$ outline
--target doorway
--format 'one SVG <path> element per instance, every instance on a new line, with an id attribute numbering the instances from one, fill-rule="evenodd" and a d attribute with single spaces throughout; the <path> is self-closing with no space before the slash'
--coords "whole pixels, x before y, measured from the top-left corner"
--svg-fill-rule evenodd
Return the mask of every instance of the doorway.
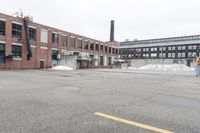
<path id="1" fill-rule="evenodd" d="M 40 59 L 40 69 L 44 69 L 45 67 L 45 60 L 44 59 Z"/>

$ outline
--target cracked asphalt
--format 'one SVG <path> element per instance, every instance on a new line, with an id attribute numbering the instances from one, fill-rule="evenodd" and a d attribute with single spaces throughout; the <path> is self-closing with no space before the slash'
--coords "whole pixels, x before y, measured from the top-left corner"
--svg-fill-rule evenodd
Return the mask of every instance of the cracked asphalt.
<path id="1" fill-rule="evenodd" d="M 34 70 L 20 70 L 0 71 L 0 132 L 3 133 L 155 133 L 152 131 L 101 117 L 95 116 L 94 113 L 99 112 L 125 119 L 137 122 L 178 133 L 200 133 L 200 78 L 194 77 L 192 72 L 163 72 L 135 71 L 102 69 L 68 71 Z"/>

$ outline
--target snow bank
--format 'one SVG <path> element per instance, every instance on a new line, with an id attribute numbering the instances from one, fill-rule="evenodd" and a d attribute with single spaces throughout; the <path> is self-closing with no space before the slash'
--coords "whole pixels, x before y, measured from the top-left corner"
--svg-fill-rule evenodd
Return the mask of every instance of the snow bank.
<path id="1" fill-rule="evenodd" d="M 157 70 L 172 71 L 194 71 L 194 68 L 191 68 L 185 65 L 181 64 L 162 64 L 164 65 L 156 64 L 152 64 L 144 66 L 143 66 L 138 69 L 149 70 Z"/>
<path id="2" fill-rule="evenodd" d="M 57 66 L 52 68 L 54 70 L 73 70 L 73 68 L 65 66 Z"/>

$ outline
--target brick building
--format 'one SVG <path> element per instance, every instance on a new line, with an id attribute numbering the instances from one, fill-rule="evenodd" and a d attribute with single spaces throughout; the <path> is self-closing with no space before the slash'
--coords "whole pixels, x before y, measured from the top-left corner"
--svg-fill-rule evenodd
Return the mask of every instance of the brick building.
<path id="1" fill-rule="evenodd" d="M 142 40 L 138 40 L 121 42 L 120 45 L 120 55 L 122 59 L 134 61 L 135 65 L 137 62 L 141 64 L 141 61 L 145 62 L 154 63 L 177 63 L 184 64 L 190 66 L 195 64 L 196 57 L 200 57 L 200 35 L 194 35 L 190 36 L 184 36 L 178 37 L 162 38 L 154 39 Z"/>
<path id="2" fill-rule="evenodd" d="M 33 22 L 27 17 L 17 16 L 15 17 L 0 13 L 0 69 L 14 69 L 18 68 L 27 69 L 50 68 L 59 64 L 64 65 L 72 65 L 78 68 L 84 68 L 107 67 L 111 67 L 113 60 L 117 57 L 119 52 L 118 47 L 119 46 L 118 42 L 105 42 L 86 37 L 54 28 Z"/>

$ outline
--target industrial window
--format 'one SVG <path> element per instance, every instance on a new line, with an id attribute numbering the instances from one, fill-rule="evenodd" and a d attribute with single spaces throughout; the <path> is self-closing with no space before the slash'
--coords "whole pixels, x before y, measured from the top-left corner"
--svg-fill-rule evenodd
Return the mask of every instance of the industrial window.
<path id="1" fill-rule="evenodd" d="M 52 43 L 55 45 L 59 44 L 58 43 L 59 38 L 59 34 L 57 33 L 52 33 Z"/>
<path id="2" fill-rule="evenodd" d="M 197 55 L 197 53 L 195 52 L 189 52 L 188 55 L 188 57 L 196 57 Z"/>
<path id="3" fill-rule="evenodd" d="M 149 50 L 149 48 L 146 48 L 147 53 Z"/>
<path id="4" fill-rule="evenodd" d="M 172 53 L 172 58 L 175 58 L 175 53 Z"/>
<path id="5" fill-rule="evenodd" d="M 34 28 L 30 28 L 29 26 L 29 36 L 31 40 L 36 40 L 36 29 Z"/>
<path id="6" fill-rule="evenodd" d="M 111 66 L 111 57 L 108 57 L 108 65 Z"/>
<path id="7" fill-rule="evenodd" d="M 182 57 L 182 53 L 178 53 L 178 58 L 181 58 Z"/>
<path id="8" fill-rule="evenodd" d="M 66 47 L 67 45 L 67 36 L 62 36 L 62 47 Z"/>
<path id="9" fill-rule="evenodd" d="M 78 39 L 78 48 L 81 49 L 82 49 L 82 40 L 80 39 Z"/>
<path id="10" fill-rule="evenodd" d="M 75 48 L 75 38 L 74 37 L 70 37 L 70 48 Z"/>
<path id="11" fill-rule="evenodd" d="M 102 53 L 103 49 L 103 45 L 100 45 L 100 50 Z"/>
<path id="12" fill-rule="evenodd" d="M 57 58 L 58 50 L 52 50 L 52 60 L 57 60 Z"/>
<path id="13" fill-rule="evenodd" d="M 183 51 L 182 56 L 184 59 L 186 56 L 186 55 Z"/>
<path id="14" fill-rule="evenodd" d="M 12 54 L 14 58 L 22 58 L 22 46 L 14 45 L 12 45 Z"/>
<path id="15" fill-rule="evenodd" d="M 166 47 L 163 47 L 163 51 L 166 51 Z"/>
<path id="16" fill-rule="evenodd" d="M 186 46 L 182 46 L 182 50 L 186 50 Z"/>
<path id="17" fill-rule="evenodd" d="M 191 50 L 192 50 L 192 46 L 188 46 L 188 49 Z"/>
<path id="18" fill-rule="evenodd" d="M 5 35 L 5 21 L 0 21 L 0 35 Z"/>
<path id="19" fill-rule="evenodd" d="M 150 51 L 157 51 L 157 48 L 155 47 L 150 49 L 152 50 Z"/>
<path id="20" fill-rule="evenodd" d="M 92 41 L 90 45 L 90 50 L 94 50 L 94 43 Z"/>
<path id="21" fill-rule="evenodd" d="M 41 42 L 44 43 L 48 43 L 48 31 L 47 30 L 43 30 L 42 28 L 41 33 Z"/>
<path id="22" fill-rule="evenodd" d="M 166 47 L 159 47 L 159 51 L 166 51 Z"/>
<path id="23" fill-rule="evenodd" d="M 193 50 L 197 49 L 197 45 L 193 45 Z"/>
<path id="24" fill-rule="evenodd" d="M 188 52 L 188 57 L 192 57 L 192 52 Z"/>
<path id="25" fill-rule="evenodd" d="M 168 50 L 171 51 L 172 49 L 172 47 L 168 47 Z"/>
<path id="26" fill-rule="evenodd" d="M 109 47 L 109 53 L 111 53 L 111 47 Z"/>
<path id="27" fill-rule="evenodd" d="M 96 44 L 95 46 L 95 50 L 98 51 L 99 51 L 99 44 Z"/>
<path id="28" fill-rule="evenodd" d="M 13 23 L 12 24 L 12 37 L 22 38 L 22 25 L 17 24 Z"/>
<path id="29" fill-rule="evenodd" d="M 108 50 L 108 46 L 105 46 L 105 52 L 106 54 Z"/>
<path id="30" fill-rule="evenodd" d="M 112 54 L 114 54 L 115 48 L 112 48 Z"/>
<path id="31" fill-rule="evenodd" d="M 151 57 L 153 58 L 157 57 L 157 54 L 155 53 L 151 53 Z"/>
<path id="32" fill-rule="evenodd" d="M 84 49 L 88 49 L 88 41 L 85 41 Z"/>
<path id="33" fill-rule="evenodd" d="M 117 49 L 116 49 L 116 53 L 117 55 L 119 50 Z"/>
<path id="34" fill-rule="evenodd" d="M 159 58 L 166 58 L 166 53 L 159 53 Z"/>
<path id="35" fill-rule="evenodd" d="M 4 64 L 5 62 L 5 44 L 1 44 L 0 42 L 0 64 Z"/>
<path id="36" fill-rule="evenodd" d="M 103 56 L 100 56 L 100 65 L 103 66 Z"/>
<path id="37" fill-rule="evenodd" d="M 178 46 L 178 50 L 182 50 L 182 46 Z"/>
<path id="38" fill-rule="evenodd" d="M 162 53 L 159 53 L 159 58 L 162 58 Z"/>
<path id="39" fill-rule="evenodd" d="M 173 45 L 172 50 L 176 50 L 176 47 L 174 46 Z"/>
<path id="40" fill-rule="evenodd" d="M 166 53 L 163 53 L 163 58 L 166 58 Z"/>

